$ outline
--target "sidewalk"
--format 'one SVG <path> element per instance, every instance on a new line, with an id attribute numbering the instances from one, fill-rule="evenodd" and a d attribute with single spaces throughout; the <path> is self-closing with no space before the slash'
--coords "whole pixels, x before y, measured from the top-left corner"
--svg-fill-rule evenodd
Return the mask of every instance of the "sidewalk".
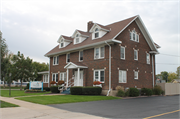
<path id="1" fill-rule="evenodd" d="M 81 113 L 72 112 L 55 108 L 49 106 L 32 103 L 19 100 L 13 98 L 1 97 L 0 95 L 0 100 L 15 104 L 20 106 L 20 107 L 2 108 L 0 108 L 0 119 L 106 119 L 104 118 L 95 116 Z"/>

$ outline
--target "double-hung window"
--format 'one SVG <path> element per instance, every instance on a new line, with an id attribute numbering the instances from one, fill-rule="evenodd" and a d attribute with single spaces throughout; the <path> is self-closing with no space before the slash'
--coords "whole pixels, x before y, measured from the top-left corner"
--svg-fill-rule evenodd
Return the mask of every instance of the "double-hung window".
<path id="1" fill-rule="evenodd" d="M 97 28 L 95 29 L 94 38 L 98 38 L 99 36 L 99 29 Z"/>
<path id="2" fill-rule="evenodd" d="M 66 72 L 61 72 L 60 75 L 60 80 L 62 80 L 66 82 L 66 74 L 67 76 Z"/>
<path id="3" fill-rule="evenodd" d="M 52 76 L 52 80 L 56 82 L 58 82 L 58 73 L 53 73 Z"/>
<path id="4" fill-rule="evenodd" d="M 125 47 L 121 46 L 121 52 L 120 50 L 121 55 L 120 53 L 121 57 L 120 55 L 121 59 L 125 59 Z"/>
<path id="5" fill-rule="evenodd" d="M 94 57 L 94 59 L 99 59 L 104 58 L 104 45 L 103 47 L 99 47 L 95 48 Z"/>
<path id="6" fill-rule="evenodd" d="M 64 43 L 63 38 L 60 42 L 60 48 L 63 48 L 64 47 Z"/>
<path id="7" fill-rule="evenodd" d="M 146 60 L 147 64 L 150 64 L 150 54 L 148 53 L 146 53 Z"/>
<path id="8" fill-rule="evenodd" d="M 130 32 L 130 40 L 134 41 L 139 42 L 139 36 L 135 30 L 131 31 Z"/>
<path id="9" fill-rule="evenodd" d="M 127 83 L 127 71 L 123 70 L 119 70 L 119 83 Z"/>
<path id="10" fill-rule="evenodd" d="M 46 74 L 44 75 L 43 76 L 43 83 L 48 83 L 48 75 Z"/>
<path id="11" fill-rule="evenodd" d="M 80 42 L 79 34 L 77 34 L 75 38 L 75 44 L 81 43 Z"/>
<path id="12" fill-rule="evenodd" d="M 79 51 L 79 61 L 83 61 L 83 51 Z"/>
<path id="13" fill-rule="evenodd" d="M 55 56 L 54 58 L 53 56 L 53 65 L 58 65 L 59 60 L 59 56 Z"/>
<path id="14" fill-rule="evenodd" d="M 101 70 L 94 70 L 94 81 L 101 81 L 99 82 L 104 83 L 105 79 L 105 74 L 104 69 L 99 69 Z"/>
<path id="15" fill-rule="evenodd" d="M 138 71 L 134 71 L 134 79 L 138 79 Z"/>
<path id="16" fill-rule="evenodd" d="M 66 55 L 66 62 L 69 63 L 70 61 L 70 53 Z"/>
<path id="17" fill-rule="evenodd" d="M 134 60 L 138 60 L 138 50 L 134 50 Z"/>

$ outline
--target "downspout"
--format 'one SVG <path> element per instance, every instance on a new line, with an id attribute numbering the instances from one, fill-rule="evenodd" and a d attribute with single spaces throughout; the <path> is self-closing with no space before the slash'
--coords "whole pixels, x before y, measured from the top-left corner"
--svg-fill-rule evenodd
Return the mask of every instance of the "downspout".
<path id="1" fill-rule="evenodd" d="M 49 77 L 48 82 L 48 87 L 50 87 L 50 56 L 49 58 L 49 75 L 48 79 Z"/>
<path id="2" fill-rule="evenodd" d="M 109 89 L 107 93 L 107 97 L 108 96 L 111 90 L 111 47 L 105 40 L 105 42 L 109 47 Z"/>
<path id="3" fill-rule="evenodd" d="M 153 57 L 153 53 L 152 55 L 152 71 L 153 83 L 153 89 L 154 87 L 154 64 Z"/>

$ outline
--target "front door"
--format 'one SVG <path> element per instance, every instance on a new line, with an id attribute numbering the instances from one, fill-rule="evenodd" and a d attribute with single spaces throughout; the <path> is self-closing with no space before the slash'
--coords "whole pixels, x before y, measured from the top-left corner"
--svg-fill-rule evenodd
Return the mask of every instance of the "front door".
<path id="1" fill-rule="evenodd" d="M 80 73 L 79 78 L 80 78 L 78 83 L 78 78 L 77 77 L 78 71 L 75 71 L 75 77 L 74 82 L 74 86 L 83 86 L 83 71 L 80 71 Z"/>

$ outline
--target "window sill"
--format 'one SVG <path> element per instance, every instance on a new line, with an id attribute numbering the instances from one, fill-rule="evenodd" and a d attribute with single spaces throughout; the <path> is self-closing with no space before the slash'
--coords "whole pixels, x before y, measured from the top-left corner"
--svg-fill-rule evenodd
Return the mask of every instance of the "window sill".
<path id="1" fill-rule="evenodd" d="M 125 60 L 126 59 L 120 58 L 121 60 Z"/>
<path id="2" fill-rule="evenodd" d="M 53 66 L 56 66 L 60 64 L 58 64 L 53 64 Z"/>
<path id="3" fill-rule="evenodd" d="M 132 41 L 139 43 L 139 41 L 137 41 L 130 39 Z"/>
<path id="4" fill-rule="evenodd" d="M 126 82 L 118 82 L 121 83 L 128 83 Z"/>
<path id="5" fill-rule="evenodd" d="M 93 60 L 104 59 L 104 57 L 102 58 L 96 58 Z"/>

